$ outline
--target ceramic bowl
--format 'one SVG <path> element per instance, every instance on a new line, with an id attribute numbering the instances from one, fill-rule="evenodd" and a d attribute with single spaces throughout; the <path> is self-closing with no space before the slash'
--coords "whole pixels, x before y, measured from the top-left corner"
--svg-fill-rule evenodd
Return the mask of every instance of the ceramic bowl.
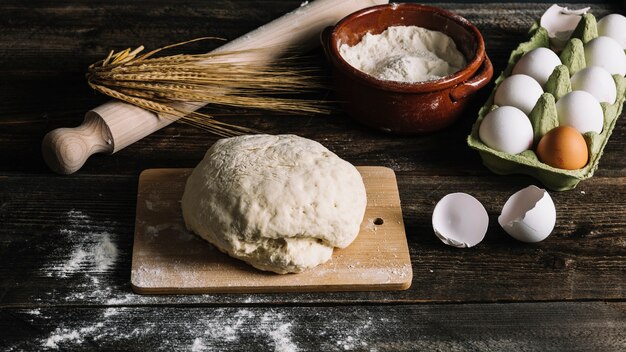
<path id="1" fill-rule="evenodd" d="M 419 134 L 439 130 L 452 124 L 462 113 L 472 95 L 490 81 L 493 75 L 493 67 L 485 52 L 485 45 L 481 34 L 475 26 L 462 17 L 448 11 L 436 7 L 406 3 L 374 6 L 350 14 L 335 25 L 324 30 L 321 36 L 322 43 L 331 67 L 336 94 L 351 117 L 364 124 L 383 131 L 402 134 Z M 467 66 L 454 74 L 435 80 L 413 83 L 380 80 L 355 68 L 343 59 L 339 51 L 341 44 L 356 45 L 366 33 L 379 34 L 389 27 L 401 25 L 406 26 L 413 25 L 442 32 L 449 35 L 466 58 Z"/>

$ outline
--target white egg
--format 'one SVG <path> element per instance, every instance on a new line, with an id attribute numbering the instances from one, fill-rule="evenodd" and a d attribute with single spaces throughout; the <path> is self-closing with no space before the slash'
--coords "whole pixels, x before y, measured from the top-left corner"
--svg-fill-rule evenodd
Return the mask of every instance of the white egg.
<path id="1" fill-rule="evenodd" d="M 571 84 L 572 90 L 580 90 L 588 92 L 594 96 L 599 102 L 605 102 L 612 104 L 615 102 L 617 93 L 615 81 L 609 72 L 604 68 L 597 66 L 591 66 L 579 71 L 571 77 Z"/>
<path id="2" fill-rule="evenodd" d="M 559 123 L 559 125 L 563 125 L 570 126 L 578 130 L 582 134 L 589 132 L 595 132 L 600 133 L 602 132 L 604 120 L 602 107 L 596 98 L 586 91 L 577 90 L 569 93 L 564 96 L 556 102 L 556 106 Z"/>
<path id="3" fill-rule="evenodd" d="M 443 197 L 437 204 L 434 209 L 432 217 L 432 223 L 435 234 L 442 242 L 448 245 L 460 248 L 468 248 L 474 246 L 482 241 L 487 231 L 489 220 L 488 215 L 484 207 L 477 199 L 466 193 L 452 193 Z"/>
<path id="4" fill-rule="evenodd" d="M 621 45 L 613 38 L 605 36 L 600 36 L 588 42 L 584 47 L 586 66 L 599 66 L 604 68 L 612 74 L 618 74 L 622 76 L 626 75 L 626 55 Z"/>
<path id="5" fill-rule="evenodd" d="M 554 228 L 556 221 L 556 210 L 552 199 L 548 193 L 543 189 L 531 185 L 513 194 L 506 202 L 498 219 L 499 224 L 511 236 L 520 241 L 532 243 L 542 241 L 550 235 Z"/>
<path id="6" fill-rule="evenodd" d="M 614 39 L 621 45 L 624 50 L 626 50 L 626 17 L 620 14 L 609 14 L 598 21 L 597 26 L 599 36 L 606 36 L 610 37 Z"/>
<path id="7" fill-rule="evenodd" d="M 501 106 L 487 114 L 481 123 L 479 130 L 479 136 L 483 143 L 493 149 L 512 154 L 518 154 L 530 148 L 533 142 L 533 130 L 531 122 L 525 114 L 517 108 L 510 106 Z"/>
<path id="8" fill-rule="evenodd" d="M 497 88 L 494 99 L 494 103 L 499 106 L 512 106 L 522 110 L 527 116 L 531 112 L 540 96 L 543 94 L 543 90 L 540 84 L 530 76 L 522 74 L 516 74 L 510 76 L 501 82 Z"/>
<path id="9" fill-rule="evenodd" d="M 561 60 L 552 50 L 543 47 L 539 47 L 528 52 L 518 60 L 512 71 L 512 74 L 524 74 L 534 78 L 543 87 L 556 66 L 561 65 Z"/>

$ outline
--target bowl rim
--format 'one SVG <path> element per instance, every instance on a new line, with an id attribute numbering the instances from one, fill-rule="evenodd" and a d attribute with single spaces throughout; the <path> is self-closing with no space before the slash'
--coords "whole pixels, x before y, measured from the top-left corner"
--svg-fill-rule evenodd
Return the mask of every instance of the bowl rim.
<path id="1" fill-rule="evenodd" d="M 461 16 L 438 7 L 412 3 L 391 3 L 364 8 L 348 15 L 341 20 L 333 27 L 327 44 L 329 48 L 331 62 L 345 73 L 366 84 L 379 89 L 404 93 L 417 93 L 439 91 L 457 85 L 471 78 L 478 70 L 485 59 L 485 44 L 481 33 L 470 21 Z M 341 55 L 339 51 L 339 45 L 338 30 L 349 25 L 356 18 L 370 15 L 389 9 L 396 11 L 400 9 L 407 9 L 411 11 L 420 11 L 443 16 L 448 18 L 459 24 L 477 39 L 477 49 L 474 55 L 464 68 L 453 74 L 438 79 L 418 82 L 406 82 L 381 80 L 350 65 Z"/>

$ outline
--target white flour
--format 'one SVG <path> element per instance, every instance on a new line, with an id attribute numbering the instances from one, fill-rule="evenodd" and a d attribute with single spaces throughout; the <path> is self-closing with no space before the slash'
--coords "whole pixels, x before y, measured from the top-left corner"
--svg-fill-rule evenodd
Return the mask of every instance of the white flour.
<path id="1" fill-rule="evenodd" d="M 130 330 L 121 330 L 116 324 L 116 320 L 105 317 L 100 319 L 100 322 L 90 324 L 84 327 L 78 328 L 73 328 L 59 327 L 50 333 L 47 338 L 42 339 L 40 346 L 48 349 L 61 350 L 65 350 L 71 347 L 75 348 L 82 346 L 81 350 L 89 350 L 86 345 L 87 341 L 98 344 L 100 341 L 107 342 L 113 341 L 134 340 L 151 332 L 153 326 L 147 326 Z"/>
<path id="2" fill-rule="evenodd" d="M 60 343 L 65 343 L 69 341 L 73 341 L 79 344 L 84 343 L 84 335 L 91 335 L 95 332 L 103 327 L 105 325 L 102 323 L 97 323 L 97 324 L 75 330 L 57 328 L 43 343 L 42 346 L 54 349 L 58 349 Z"/>
<path id="3" fill-rule="evenodd" d="M 63 296 L 64 301 L 71 302 L 90 300 L 100 302 L 115 293 L 111 283 L 106 281 L 111 278 L 119 256 L 120 252 L 115 244 L 118 240 L 116 235 L 108 232 L 111 227 L 117 224 L 112 222 L 94 222 L 91 217 L 81 211 L 72 209 L 66 213 L 66 225 L 59 229 L 52 255 L 53 260 L 41 268 L 42 276 L 52 277 L 60 279 L 72 279 L 73 285 L 71 293 Z M 40 293 L 48 297 L 56 297 L 55 290 Z M 33 301 L 42 301 L 42 297 L 34 297 Z"/>
<path id="4" fill-rule="evenodd" d="M 85 214 L 76 210 L 72 210 L 67 213 L 69 226 L 60 230 L 60 234 L 67 236 L 66 240 L 73 245 L 69 260 L 55 263 L 46 269 L 48 276 L 55 276 L 59 278 L 65 278 L 77 274 L 88 275 L 95 284 L 99 278 L 91 274 L 107 272 L 117 260 L 118 250 L 111 240 L 111 234 L 104 232 L 98 231 L 92 223 L 91 219 Z"/>
<path id="5" fill-rule="evenodd" d="M 90 350 L 90 346 L 96 345 L 106 350 L 112 350 L 126 343 L 137 343 L 138 339 L 159 337 L 160 350 L 183 350 L 195 352 L 225 351 L 227 346 L 247 346 L 252 340 L 259 345 L 258 349 L 277 352 L 302 352 L 301 341 L 322 336 L 318 350 L 375 351 L 374 342 L 380 340 L 380 327 L 375 322 L 390 326 L 387 320 L 373 313 L 357 307 L 346 315 L 357 317 L 355 322 L 344 315 L 334 316 L 335 308 L 295 308 L 291 309 L 257 308 L 240 308 L 192 309 L 193 318 L 185 319 L 177 324 L 171 324 L 170 318 L 178 308 L 164 307 L 160 310 L 145 310 L 140 307 L 111 307 L 91 313 L 80 313 L 76 320 L 59 319 L 57 309 L 23 310 L 19 318 L 35 326 L 52 327 L 33 340 L 23 340 L 2 350 L 10 351 L 42 350 Z M 150 312 L 138 327 L 128 329 L 136 320 L 136 316 L 141 316 Z M 165 331 L 176 338 L 170 339 L 164 335 Z"/>
<path id="6" fill-rule="evenodd" d="M 436 79 L 455 73 L 466 65 L 465 56 L 457 49 L 453 40 L 445 34 L 415 26 L 391 26 L 380 34 L 374 35 L 367 33 L 358 44 L 351 47 L 346 44 L 341 45 L 340 54 L 350 65 L 381 80 L 412 83 Z"/>
<path id="7" fill-rule="evenodd" d="M 296 352 L 300 350 L 296 343 L 293 340 L 293 322 L 282 313 L 278 313 L 271 309 L 261 315 L 257 315 L 253 311 L 243 308 L 232 315 L 228 314 L 223 310 L 217 310 L 214 317 L 207 319 L 200 318 L 199 323 L 205 327 L 204 333 L 194 339 L 191 348 L 191 352 L 202 352 L 220 350 L 220 345 L 225 343 L 234 344 L 253 335 L 268 342 L 268 347 L 271 346 L 275 352 Z"/>

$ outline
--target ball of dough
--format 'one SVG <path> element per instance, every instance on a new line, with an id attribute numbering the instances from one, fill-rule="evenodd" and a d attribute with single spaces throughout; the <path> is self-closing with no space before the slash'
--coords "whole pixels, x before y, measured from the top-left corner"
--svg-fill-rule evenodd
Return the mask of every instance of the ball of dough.
<path id="1" fill-rule="evenodd" d="M 182 211 L 186 227 L 231 256 L 243 260 L 257 268 L 282 274 L 299 272 L 330 260 L 334 247 L 345 248 L 357 237 L 364 214 L 367 201 L 365 188 L 360 174 L 354 166 L 340 158 L 317 142 L 293 135 L 247 135 L 219 140 L 208 150 L 203 159 L 188 178 L 182 200 Z"/>

